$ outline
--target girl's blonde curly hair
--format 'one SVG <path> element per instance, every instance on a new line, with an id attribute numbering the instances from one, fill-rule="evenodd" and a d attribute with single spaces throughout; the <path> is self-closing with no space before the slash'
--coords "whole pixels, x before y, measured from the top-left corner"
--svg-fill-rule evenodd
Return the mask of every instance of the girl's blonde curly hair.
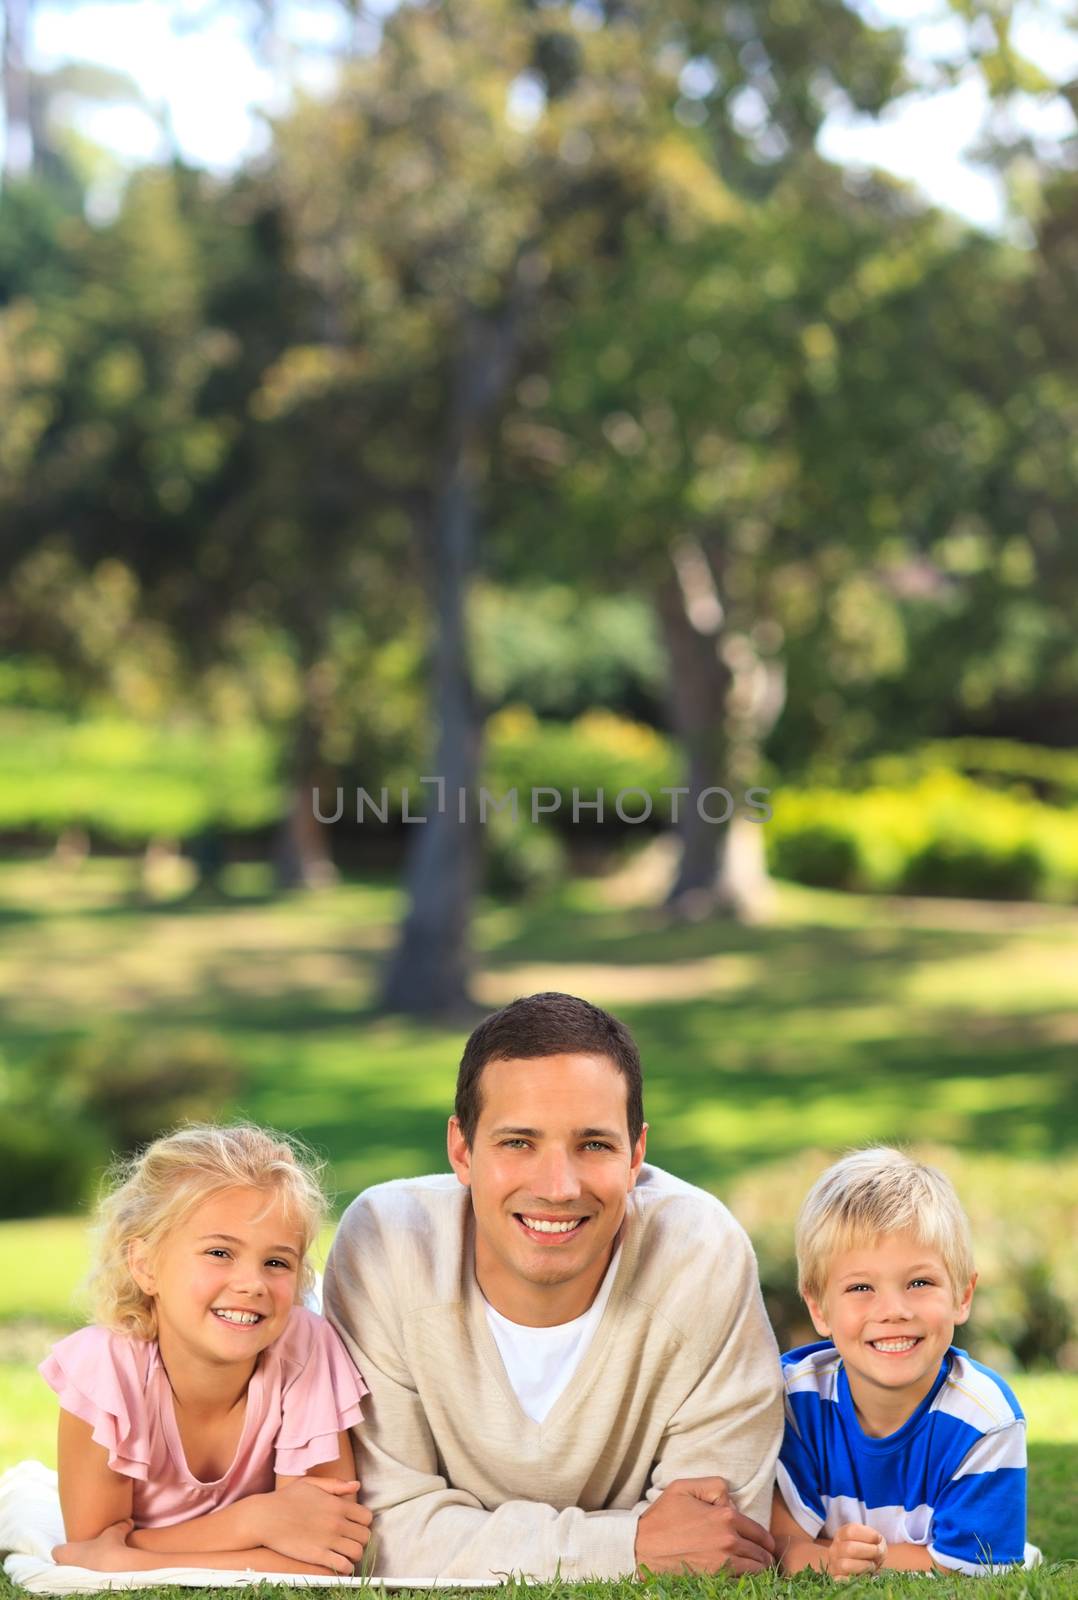
<path id="1" fill-rule="evenodd" d="M 327 1201 L 318 1180 L 323 1164 L 295 1138 L 243 1122 L 232 1126 L 191 1125 L 162 1136 L 133 1156 L 116 1164 L 107 1176 L 112 1188 L 99 1202 L 94 1233 L 94 1260 L 86 1283 L 95 1323 L 144 1340 L 157 1337 L 155 1302 L 137 1285 L 129 1266 L 129 1250 L 134 1240 L 141 1240 L 151 1261 L 167 1235 L 208 1197 L 231 1188 L 247 1188 L 282 1200 L 290 1224 L 301 1234 L 303 1251 L 297 1278 L 296 1304 L 314 1287 L 315 1275 L 307 1257 L 327 1213 Z"/>

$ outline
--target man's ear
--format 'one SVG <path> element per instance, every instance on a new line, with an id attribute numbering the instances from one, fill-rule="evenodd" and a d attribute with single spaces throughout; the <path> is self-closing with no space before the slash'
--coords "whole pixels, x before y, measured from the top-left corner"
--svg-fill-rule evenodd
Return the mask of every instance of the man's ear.
<path id="1" fill-rule="evenodd" d="M 957 1302 L 954 1321 L 956 1325 L 964 1324 L 968 1319 L 970 1315 L 973 1295 L 979 1274 L 974 1273 Z"/>
<path id="2" fill-rule="evenodd" d="M 156 1279 L 152 1267 L 151 1258 L 144 1239 L 135 1238 L 129 1241 L 127 1248 L 127 1264 L 134 1280 L 144 1294 L 153 1295 L 156 1291 Z"/>
<path id="3" fill-rule="evenodd" d="M 460 1183 L 466 1187 L 470 1187 L 471 1151 L 457 1117 L 453 1115 L 448 1119 L 447 1140 L 447 1152 L 450 1163 Z"/>
<path id="4" fill-rule="evenodd" d="M 824 1304 L 806 1293 L 803 1297 L 815 1329 L 820 1336 L 824 1338 L 831 1337 L 830 1327 L 825 1312 Z"/>
<path id="5" fill-rule="evenodd" d="M 629 1174 L 629 1181 L 627 1187 L 627 1192 L 634 1187 L 639 1175 L 640 1168 L 645 1158 L 648 1124 L 644 1123 L 637 1141 L 632 1150 Z"/>

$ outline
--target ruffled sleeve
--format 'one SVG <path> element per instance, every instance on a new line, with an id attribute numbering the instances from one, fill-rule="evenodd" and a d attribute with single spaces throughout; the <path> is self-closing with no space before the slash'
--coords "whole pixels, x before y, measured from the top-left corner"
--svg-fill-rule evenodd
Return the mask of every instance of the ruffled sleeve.
<path id="1" fill-rule="evenodd" d="M 281 1359 L 285 1377 L 282 1393 L 282 1420 L 276 1443 L 275 1471 L 282 1476 L 302 1476 L 318 1465 L 337 1460 L 339 1449 L 338 1434 L 362 1420 L 361 1400 L 369 1391 L 335 1331 L 323 1318 L 300 1306 L 293 1310 L 286 1333 L 281 1337 Z"/>
<path id="2" fill-rule="evenodd" d="M 148 1345 L 144 1342 L 97 1326 L 84 1328 L 59 1341 L 37 1369 L 58 1397 L 62 1408 L 90 1424 L 93 1439 L 107 1450 L 109 1468 L 133 1479 L 148 1480 L 150 1457 L 149 1429 L 145 1398 Z"/>

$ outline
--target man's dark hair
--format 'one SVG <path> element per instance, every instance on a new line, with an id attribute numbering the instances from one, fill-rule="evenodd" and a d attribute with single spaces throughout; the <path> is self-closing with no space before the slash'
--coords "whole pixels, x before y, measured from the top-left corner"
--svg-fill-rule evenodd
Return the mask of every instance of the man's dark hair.
<path id="1" fill-rule="evenodd" d="M 482 1109 L 481 1074 L 490 1061 L 539 1058 L 564 1054 L 596 1055 L 608 1058 L 626 1079 L 628 1128 L 631 1145 L 635 1145 L 644 1125 L 640 1053 L 627 1027 L 608 1012 L 577 997 L 557 992 L 545 992 L 518 998 L 480 1023 L 469 1037 L 461 1059 L 456 1087 L 455 1114 L 466 1142 L 471 1147 Z"/>

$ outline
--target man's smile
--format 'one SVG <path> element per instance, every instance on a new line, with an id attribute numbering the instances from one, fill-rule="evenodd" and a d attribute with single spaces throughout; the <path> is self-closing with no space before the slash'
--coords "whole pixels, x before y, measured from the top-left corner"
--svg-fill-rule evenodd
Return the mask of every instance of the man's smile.
<path id="1" fill-rule="evenodd" d="M 523 1233 L 535 1242 L 547 1247 L 562 1244 L 573 1238 L 590 1220 L 588 1216 L 567 1217 L 533 1212 L 513 1212 L 513 1218 Z"/>

